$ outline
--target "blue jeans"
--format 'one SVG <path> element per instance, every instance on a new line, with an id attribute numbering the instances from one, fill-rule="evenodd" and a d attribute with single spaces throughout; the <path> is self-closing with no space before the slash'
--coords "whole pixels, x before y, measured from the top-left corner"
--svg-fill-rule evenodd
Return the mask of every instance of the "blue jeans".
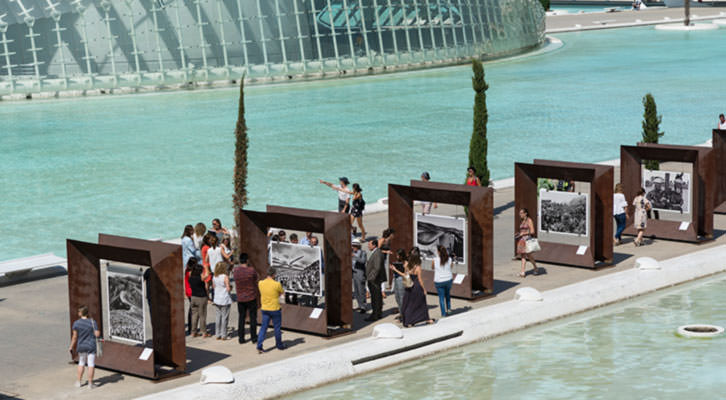
<path id="1" fill-rule="evenodd" d="M 264 341 L 266 333 L 270 321 L 271 319 L 273 323 L 276 346 L 279 349 L 283 347 L 282 339 L 281 334 L 281 310 L 274 311 L 270 311 L 262 310 L 262 319 L 257 341 L 257 349 L 261 351 L 263 347 L 262 345 Z"/>
<path id="2" fill-rule="evenodd" d="M 447 316 L 447 310 L 451 310 L 451 300 L 450 293 L 452 285 L 452 280 L 441 282 L 435 282 L 435 286 L 438 294 L 439 299 L 439 303 L 441 310 L 441 316 Z"/>
<path id="3" fill-rule="evenodd" d="M 616 222 L 616 229 L 615 238 L 620 241 L 621 239 L 622 232 L 624 231 L 626 224 L 626 216 L 625 212 L 620 214 L 614 215 L 614 218 Z"/>

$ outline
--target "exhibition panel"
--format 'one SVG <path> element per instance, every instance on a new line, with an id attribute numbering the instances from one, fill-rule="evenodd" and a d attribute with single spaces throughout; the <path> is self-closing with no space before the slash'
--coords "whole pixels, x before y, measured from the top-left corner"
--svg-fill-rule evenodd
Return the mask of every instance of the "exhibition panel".
<path id="1" fill-rule="evenodd" d="M 715 160 L 716 182 L 714 182 L 716 194 L 715 195 L 715 207 L 714 212 L 720 214 L 726 214 L 726 130 L 713 129 L 712 134 L 712 146 Z"/>
<path id="2" fill-rule="evenodd" d="M 96 366 L 153 379 L 157 379 L 184 372 L 186 364 L 181 246 L 160 242 L 99 234 L 99 244 L 67 240 L 68 263 L 69 311 L 71 323 L 77 319 L 77 308 L 85 304 L 104 337 L 103 353 L 97 357 Z"/>
<path id="3" fill-rule="evenodd" d="M 282 329 L 307 332 L 325 336 L 331 336 L 351 332 L 353 322 L 352 299 L 352 267 L 351 232 L 349 215 L 339 213 L 272 206 L 267 206 L 267 212 L 241 210 L 238 222 L 241 240 L 240 251 L 248 254 L 250 262 L 260 277 L 266 276 L 269 267 L 274 266 L 278 271 L 278 278 L 288 294 L 300 296 L 301 301 L 282 305 Z M 279 242 L 269 242 L 268 233 L 272 228 L 323 234 L 320 248 Z M 325 299 L 318 304 L 320 298 Z"/>
<path id="4" fill-rule="evenodd" d="M 602 165 L 545 160 L 534 160 L 533 164 L 515 163 L 515 210 L 527 209 L 535 225 L 541 250 L 534 253 L 534 258 L 539 261 L 592 268 L 612 264 L 613 260 L 613 191 L 614 167 Z M 519 232 L 520 220 L 517 212 L 514 219 L 514 231 Z M 516 250 L 517 237 L 514 241 Z"/>
<path id="5" fill-rule="evenodd" d="M 697 242 L 713 239 L 713 216 L 716 194 L 714 176 L 716 164 L 713 149 L 704 147 L 651 144 L 640 143 L 636 146 L 621 146 L 621 181 L 626 199 L 634 199 L 641 188 L 645 190 L 645 197 L 651 204 L 652 210 L 651 214 L 652 218 L 647 220 L 646 236 L 682 241 Z M 628 209 L 628 221 L 624 234 L 637 235 L 634 225 L 634 211 L 632 207 Z M 650 170 L 644 168 L 644 159 L 661 162 L 658 170 Z"/>
<path id="6" fill-rule="evenodd" d="M 402 248 L 407 250 L 416 245 L 421 250 L 424 263 L 436 256 L 436 246 L 444 246 L 454 261 L 453 271 L 454 275 L 451 296 L 472 299 L 493 294 L 493 189 L 446 183 L 417 181 L 412 180 L 410 186 L 389 184 L 389 227 L 396 231 L 391 245 L 392 249 Z M 424 215 L 414 212 L 414 201 L 422 201 L 463 206 L 462 215 L 455 217 L 431 214 Z M 434 272 L 422 266 L 422 278 L 427 289 L 433 288 Z"/>

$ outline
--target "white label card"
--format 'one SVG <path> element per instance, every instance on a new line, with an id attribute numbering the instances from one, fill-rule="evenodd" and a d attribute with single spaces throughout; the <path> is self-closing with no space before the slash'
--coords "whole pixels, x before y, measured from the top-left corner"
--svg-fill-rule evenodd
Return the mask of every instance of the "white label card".
<path id="1" fill-rule="evenodd" d="M 318 319 L 324 310 L 321 308 L 314 308 L 309 317 L 310 318 L 314 319 Z"/>
<path id="2" fill-rule="evenodd" d="M 139 357 L 140 360 L 144 360 L 145 361 L 149 359 L 153 352 L 153 349 L 149 348 L 144 348 L 144 349 Z"/>
<path id="3" fill-rule="evenodd" d="M 679 227 L 679 230 L 682 231 L 683 231 L 687 230 L 690 224 L 690 222 L 684 221 L 683 223 L 682 221 Z"/>
<path id="4" fill-rule="evenodd" d="M 466 275 L 464 274 L 457 274 L 454 279 L 453 282 L 455 284 L 459 284 L 463 283 L 464 280 Z"/>
<path id="5" fill-rule="evenodd" d="M 578 255 L 583 255 L 586 253 L 588 246 L 580 245 L 577 250 L 576 253 Z"/>

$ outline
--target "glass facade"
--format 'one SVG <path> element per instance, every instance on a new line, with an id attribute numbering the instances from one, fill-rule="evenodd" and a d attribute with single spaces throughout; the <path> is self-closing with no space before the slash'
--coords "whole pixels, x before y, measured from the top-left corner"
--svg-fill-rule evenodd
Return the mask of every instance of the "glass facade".
<path id="1" fill-rule="evenodd" d="M 541 44 L 544 39 L 544 11 L 537 0 L 96 0 L 16 0 L 0 4 L 0 95 L 89 89 L 152 86 L 233 80 L 243 75 L 255 80 L 280 80 L 374 72 L 389 68 L 417 68 L 459 62 L 475 56 L 493 58 L 515 54 Z"/>

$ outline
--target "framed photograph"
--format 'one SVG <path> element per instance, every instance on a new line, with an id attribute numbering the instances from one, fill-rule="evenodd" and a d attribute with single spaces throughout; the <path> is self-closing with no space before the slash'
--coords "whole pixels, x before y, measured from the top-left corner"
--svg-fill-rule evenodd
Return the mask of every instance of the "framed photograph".
<path id="1" fill-rule="evenodd" d="M 414 221 L 414 239 L 415 245 L 419 248 L 424 259 L 432 259 L 437 256 L 437 246 L 444 246 L 455 264 L 467 264 L 467 244 L 468 236 L 466 219 L 447 216 L 435 215 L 430 214 L 426 215 L 416 213 Z"/>
<path id="2" fill-rule="evenodd" d="M 280 281 L 286 293 L 290 293 L 313 296 L 322 297 L 324 288 L 322 250 L 318 247 L 312 247 L 307 245 L 303 245 L 280 242 L 271 242 L 269 249 L 269 257 L 270 265 L 276 269 L 276 279 Z"/>
<path id="3" fill-rule="evenodd" d="M 116 266 L 108 264 L 106 272 L 107 288 L 107 311 L 110 337 L 139 344 L 146 343 L 146 324 L 145 317 L 146 313 L 145 288 L 142 269 Z"/>
<path id="4" fill-rule="evenodd" d="M 556 191 L 540 189 L 538 203 L 538 231 L 543 232 L 582 236 L 589 236 L 590 209 L 589 198 L 588 194 L 584 193 Z"/>
<path id="5" fill-rule="evenodd" d="M 691 177 L 690 173 L 658 170 L 653 171 L 644 169 L 642 173 L 642 185 L 646 192 L 645 196 L 650 202 L 654 210 L 665 212 L 672 212 L 684 214 L 690 213 L 690 195 Z"/>

